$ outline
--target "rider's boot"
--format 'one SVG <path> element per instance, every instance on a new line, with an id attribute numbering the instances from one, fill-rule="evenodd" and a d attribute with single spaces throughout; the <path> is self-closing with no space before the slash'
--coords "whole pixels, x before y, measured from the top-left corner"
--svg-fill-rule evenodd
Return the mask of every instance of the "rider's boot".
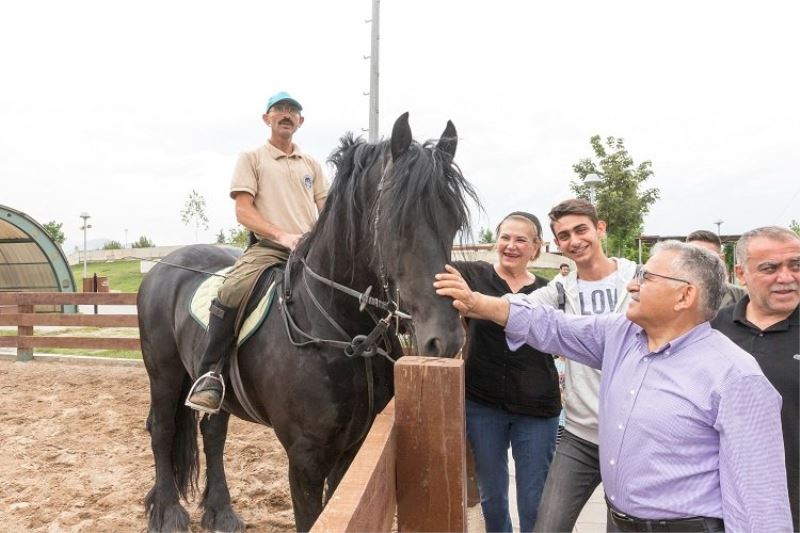
<path id="1" fill-rule="evenodd" d="M 223 399 L 223 387 L 221 374 L 210 372 L 220 360 L 227 356 L 234 342 L 234 333 L 237 309 L 222 305 L 216 298 L 212 302 L 210 308 L 208 336 L 208 342 L 200 363 L 198 378 L 186 403 L 189 407 L 206 412 L 217 412 L 221 406 Z"/>

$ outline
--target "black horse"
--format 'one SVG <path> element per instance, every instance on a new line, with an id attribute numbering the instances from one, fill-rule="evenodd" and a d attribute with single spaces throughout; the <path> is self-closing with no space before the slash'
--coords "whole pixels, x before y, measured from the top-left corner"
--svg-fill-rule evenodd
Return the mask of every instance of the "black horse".
<path id="1" fill-rule="evenodd" d="M 200 423 L 207 466 L 207 481 L 201 502 L 203 527 L 217 531 L 244 530 L 244 524 L 232 510 L 223 464 L 223 452 L 230 413 L 247 420 L 269 422 L 288 455 L 291 492 L 297 530 L 309 530 L 323 509 L 323 486 L 329 499 L 356 454 L 376 413 L 387 404 L 393 393 L 392 360 L 402 354 L 395 327 L 375 329 L 396 316 L 397 305 L 413 319 L 404 323 L 422 356 L 453 356 L 461 346 L 465 335 L 449 299 L 436 296 L 431 283 L 449 259 L 454 235 L 468 225 L 468 199 L 478 199 L 453 162 L 458 137 L 450 121 L 437 144 L 412 142 L 407 112 L 396 121 L 391 139 L 374 145 L 346 135 L 331 159 L 338 168 L 326 204 L 315 227 L 298 246 L 287 265 L 280 304 L 238 351 L 238 365 L 244 390 L 256 416 L 239 402 L 228 386 L 224 409 L 217 415 L 203 417 Z M 233 263 L 236 257 L 227 251 L 200 244 L 179 249 L 154 268 L 143 281 L 138 298 L 141 346 L 150 381 L 151 405 L 148 421 L 156 472 L 155 484 L 145 499 L 150 531 L 189 530 L 189 516 L 178 500 L 197 488 L 198 463 L 196 414 L 183 403 L 197 370 L 206 332 L 189 316 L 187 301 L 204 278 L 198 271 L 216 271 Z M 331 281 L 361 292 L 375 286 L 369 306 L 333 285 Z"/>

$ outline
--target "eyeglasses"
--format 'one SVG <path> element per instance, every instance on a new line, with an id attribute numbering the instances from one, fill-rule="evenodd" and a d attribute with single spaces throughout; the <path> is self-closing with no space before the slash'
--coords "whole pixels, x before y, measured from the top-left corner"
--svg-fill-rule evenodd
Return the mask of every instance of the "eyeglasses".
<path id="1" fill-rule="evenodd" d="M 643 268 L 639 268 L 633 278 L 639 286 L 643 285 L 645 281 L 649 281 L 645 276 L 653 276 L 674 281 L 685 283 L 691 285 L 692 283 L 687 280 L 654 273 L 648 271 Z"/>
<path id="2" fill-rule="evenodd" d="M 278 103 L 274 105 L 270 108 L 270 112 L 275 111 L 275 112 L 291 114 L 300 114 L 300 110 L 295 106 L 291 104 Z"/>

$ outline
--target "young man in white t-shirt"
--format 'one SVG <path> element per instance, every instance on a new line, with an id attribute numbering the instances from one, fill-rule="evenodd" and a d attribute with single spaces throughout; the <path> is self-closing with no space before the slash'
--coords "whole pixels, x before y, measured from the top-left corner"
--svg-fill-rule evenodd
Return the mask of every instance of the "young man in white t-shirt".
<path id="1" fill-rule="evenodd" d="M 596 210 L 590 202 L 582 199 L 569 199 L 557 205 L 548 213 L 556 242 L 564 255 L 575 262 L 577 268 L 557 283 L 554 279 L 548 286 L 527 295 L 530 300 L 558 307 L 571 314 L 589 315 L 625 312 L 629 301 L 626 286 L 635 275 L 637 264 L 624 258 L 607 258 L 600 242 L 606 233 L 606 223 L 598 219 Z M 580 511 L 600 482 L 600 472 L 598 450 L 598 403 L 600 371 L 566 359 L 564 391 L 565 430 L 560 440 L 544 487 L 534 532 L 572 531 Z"/>

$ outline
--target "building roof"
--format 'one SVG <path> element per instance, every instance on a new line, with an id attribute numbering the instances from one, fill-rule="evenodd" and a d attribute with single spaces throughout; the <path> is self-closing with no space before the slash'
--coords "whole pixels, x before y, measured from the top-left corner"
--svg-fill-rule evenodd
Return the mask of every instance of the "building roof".
<path id="1" fill-rule="evenodd" d="M 682 242 L 686 240 L 686 235 L 640 235 L 638 238 L 644 243 L 653 244 L 660 241 L 669 240 L 676 240 Z M 722 243 L 732 242 L 734 243 L 738 241 L 741 235 L 737 234 L 721 234 L 719 236 Z"/>

